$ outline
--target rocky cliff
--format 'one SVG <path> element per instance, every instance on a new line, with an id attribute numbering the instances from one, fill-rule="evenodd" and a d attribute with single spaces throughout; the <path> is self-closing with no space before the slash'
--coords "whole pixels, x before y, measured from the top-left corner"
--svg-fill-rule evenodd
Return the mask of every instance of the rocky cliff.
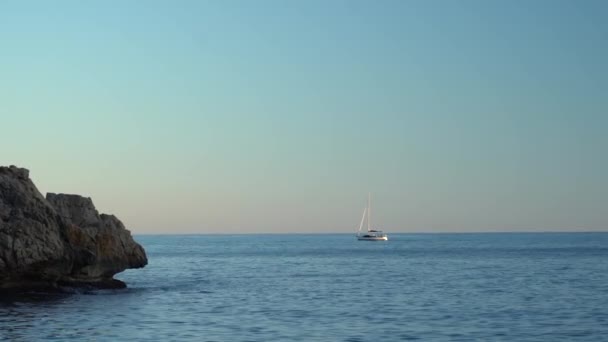
<path id="1" fill-rule="evenodd" d="M 75 287 L 86 286 L 105 288 L 118 288 L 126 286 L 121 281 L 113 279 L 114 275 L 129 268 L 142 268 L 148 263 L 144 249 L 134 241 L 130 233 L 114 215 L 98 214 L 91 199 L 75 195 L 55 194 L 49 193 L 46 198 L 42 196 L 30 179 L 28 170 L 11 166 L 0 168 L 0 289 L 6 290 L 33 289 L 53 289 L 65 286 Z"/>

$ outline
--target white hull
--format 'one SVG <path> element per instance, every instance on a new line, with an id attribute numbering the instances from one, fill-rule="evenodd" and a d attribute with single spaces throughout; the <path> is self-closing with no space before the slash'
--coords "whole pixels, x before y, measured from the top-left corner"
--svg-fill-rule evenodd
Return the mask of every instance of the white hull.
<path id="1" fill-rule="evenodd" d="M 357 238 L 358 240 L 371 241 L 387 241 L 388 239 L 388 237 L 387 236 L 377 237 L 370 237 L 358 236 Z"/>

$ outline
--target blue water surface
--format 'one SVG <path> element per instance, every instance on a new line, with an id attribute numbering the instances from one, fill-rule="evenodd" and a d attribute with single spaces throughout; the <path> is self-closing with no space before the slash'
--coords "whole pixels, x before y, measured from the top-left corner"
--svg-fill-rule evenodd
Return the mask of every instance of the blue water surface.
<path id="1" fill-rule="evenodd" d="M 145 269 L 127 271 L 116 276 L 129 284 L 129 289 L 56 295 L 40 294 L 3 297 L 0 301 L 0 340 L 21 341 L 396 341 L 414 340 L 435 341 L 599 341 L 608 340 L 608 233 L 499 233 L 493 234 L 391 234 L 388 242 L 357 241 L 352 235 L 209 235 L 136 236 L 148 253 L 149 264 Z"/>

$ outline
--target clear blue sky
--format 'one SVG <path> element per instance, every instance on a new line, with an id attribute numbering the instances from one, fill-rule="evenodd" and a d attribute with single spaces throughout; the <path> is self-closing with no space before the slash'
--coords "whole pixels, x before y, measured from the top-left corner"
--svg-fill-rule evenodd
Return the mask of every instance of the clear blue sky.
<path id="1" fill-rule="evenodd" d="M 117 214 L 134 233 L 173 232 L 353 232 L 357 227 L 368 190 L 374 194 L 374 221 L 388 232 L 564 230 L 608 230 L 608 2 L 604 1 L 62 1 L 5 1 L 0 1 L 0 164 L 27 167 L 41 191 L 77 193 L 92 197 L 100 211 Z"/>

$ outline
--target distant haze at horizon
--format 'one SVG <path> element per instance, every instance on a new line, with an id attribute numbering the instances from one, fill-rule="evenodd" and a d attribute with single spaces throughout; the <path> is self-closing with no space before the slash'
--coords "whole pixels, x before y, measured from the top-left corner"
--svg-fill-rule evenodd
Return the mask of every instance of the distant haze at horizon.
<path id="1" fill-rule="evenodd" d="M 99 211 L 114 214 L 134 233 L 232 233 L 355 232 L 369 191 L 373 196 L 373 222 L 388 232 L 566 231 L 608 231 L 608 95 L 608 1 L 542 1 L 383 1 L 245 2 L 204 1 L 162 2 L 110 1 L 0 2 L 0 125 L 0 164 L 26 167 L 41 192 L 75 193 L 92 198 Z"/>

